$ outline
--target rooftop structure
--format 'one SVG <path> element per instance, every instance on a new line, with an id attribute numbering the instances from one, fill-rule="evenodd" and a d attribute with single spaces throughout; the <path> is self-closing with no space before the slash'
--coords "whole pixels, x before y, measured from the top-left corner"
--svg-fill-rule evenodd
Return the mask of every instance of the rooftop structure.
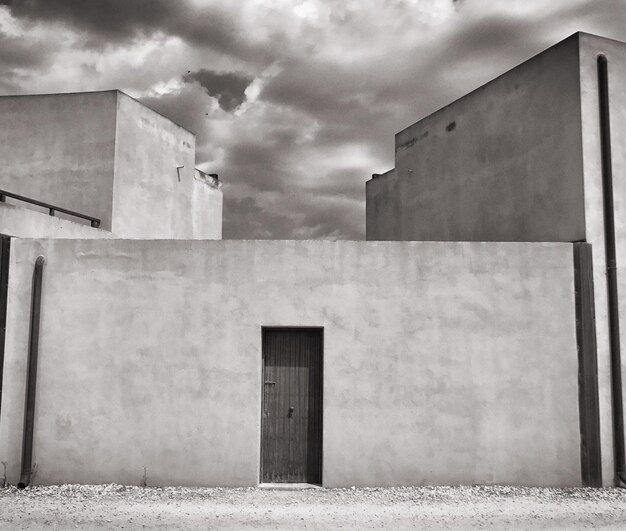
<path id="1" fill-rule="evenodd" d="M 106 237 L 106 233 L 123 238 L 221 238 L 222 212 L 222 194 L 219 180 L 195 169 L 195 135 L 120 91 L 119 90 L 84 93 L 14 96 L 0 96 L 0 158 L 2 165 L 0 189 L 99 219 L 99 232 L 73 226 L 84 221 L 72 216 L 72 223 L 49 220 L 33 214 L 33 204 L 7 199 L 20 209 L 0 209 L 6 233 L 18 236 L 34 236 L 32 229 L 45 230 L 48 236 Z M 57 216 L 68 218 L 58 211 Z"/>

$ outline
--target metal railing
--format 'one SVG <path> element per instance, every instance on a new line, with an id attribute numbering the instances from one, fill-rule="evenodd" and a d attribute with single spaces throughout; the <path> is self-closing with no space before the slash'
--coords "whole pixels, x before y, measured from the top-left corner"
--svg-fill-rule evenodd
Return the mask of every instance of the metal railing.
<path id="1" fill-rule="evenodd" d="M 90 221 L 91 227 L 97 228 L 100 226 L 101 220 L 97 218 L 83 214 L 47 203 L 16 194 L 0 189 L 0 202 L 6 202 L 7 197 L 28 203 L 48 209 L 50 216 L 54 216 L 56 212 L 64 213 L 65 214 Z"/>

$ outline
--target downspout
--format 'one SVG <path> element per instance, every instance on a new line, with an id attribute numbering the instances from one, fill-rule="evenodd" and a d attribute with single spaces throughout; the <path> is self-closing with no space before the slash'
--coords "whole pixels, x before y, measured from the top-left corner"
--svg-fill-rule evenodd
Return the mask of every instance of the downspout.
<path id="1" fill-rule="evenodd" d="M 34 425 L 36 389 L 37 368 L 41 304 L 43 267 L 45 260 L 42 255 L 36 258 L 33 276 L 32 293 L 30 317 L 30 327 L 25 407 L 22 453 L 20 480 L 16 487 L 23 489 L 29 485 L 33 471 L 32 462 L 32 456 Z"/>
<path id="2" fill-rule="evenodd" d="M 10 237 L 4 235 L 0 235 L 0 412 L 2 408 L 3 369 L 4 365 L 5 342 L 6 336 L 6 323 L 7 309 L 8 289 L 9 267 L 10 245 L 11 241 Z"/>
<path id="3" fill-rule="evenodd" d="M 608 312 L 610 343 L 611 375 L 611 386 L 613 421 L 614 465 L 616 485 L 626 487 L 626 473 L 624 439 L 624 422 L 621 367 L 621 358 L 617 272 L 614 212 L 609 103 L 608 64 L 606 56 L 600 54 L 597 59 L 599 98 L 601 156 L 603 196 L 605 250 L 608 302 Z"/>

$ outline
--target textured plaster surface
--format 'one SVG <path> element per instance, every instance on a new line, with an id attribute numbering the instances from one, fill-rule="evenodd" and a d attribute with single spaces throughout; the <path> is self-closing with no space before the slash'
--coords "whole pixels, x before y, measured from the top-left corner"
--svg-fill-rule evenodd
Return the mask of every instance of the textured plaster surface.
<path id="1" fill-rule="evenodd" d="M 569 486 L 581 484 L 572 248 L 567 244 L 275 241 L 17 240 L 12 243 L 3 399 L 0 415 L 0 460 L 8 462 L 8 480 L 16 483 L 20 460 L 32 268 L 37 255 L 45 256 L 34 450 L 38 483 L 140 483 L 145 466 L 152 485 L 254 485 L 258 483 L 261 403 L 261 326 L 324 326 L 324 389 L 323 482 L 325 486 L 495 483 Z"/>
<path id="2" fill-rule="evenodd" d="M 92 227 L 88 224 L 79 223 L 33 210 L 5 203 L 0 203 L 0 234 L 18 237 L 29 238 L 106 238 L 113 237 L 110 232 Z"/>
<path id="3" fill-rule="evenodd" d="M 222 239 L 223 202 L 222 186 L 220 181 L 204 174 L 196 169 L 194 172 L 194 182 L 191 193 L 192 237 L 200 239 Z"/>
<path id="4" fill-rule="evenodd" d="M 120 92 L 118 96 L 118 113 L 115 155 L 115 181 L 113 199 L 113 232 L 123 238 L 184 238 L 221 239 L 221 223 L 222 191 L 195 178 L 195 135 Z"/>
<path id="5" fill-rule="evenodd" d="M 104 92 L 0 97 L 0 188 L 21 195 L 101 219 L 101 228 L 125 238 L 184 238 L 221 239 L 222 223 L 222 193 L 219 187 L 211 186 L 195 177 L 195 136 L 181 127 L 121 92 L 113 90 Z M 21 225 L 19 231 L 41 237 L 53 236 L 49 224 L 45 228 L 33 217 L 33 226 Z M 33 233 L 38 227 L 47 232 Z M 28 208 L 45 212 L 41 207 Z"/>
<path id="6" fill-rule="evenodd" d="M 398 185 L 398 177 L 395 168 L 366 182 L 366 240 L 400 239 L 398 237 L 401 233 L 401 220 L 400 216 L 402 199 L 399 194 Z"/>
<path id="7" fill-rule="evenodd" d="M 585 239 L 584 203 L 582 179 L 581 132 L 578 57 L 578 36 L 574 35 L 485 85 L 398 133 L 395 139 L 396 152 L 395 175 L 371 180 L 367 188 L 367 240 L 567 241 L 576 241 Z"/>
<path id="8" fill-rule="evenodd" d="M 111 208 L 113 184 L 116 115 L 116 91 L 84 93 L 17 96 L 0 96 L 0 188 L 41 201 L 101 219 L 103 229 L 109 230 L 111 226 Z"/>

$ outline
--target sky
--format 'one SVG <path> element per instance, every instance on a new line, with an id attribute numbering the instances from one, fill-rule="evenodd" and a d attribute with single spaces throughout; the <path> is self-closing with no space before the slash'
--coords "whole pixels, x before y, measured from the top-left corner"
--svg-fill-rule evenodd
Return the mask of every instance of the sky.
<path id="1" fill-rule="evenodd" d="M 394 166 L 394 134 L 575 32 L 580 30 L 626 42 L 626 0 L 8 0 L 0 0 L 0 94 L 52 93 L 120 89 L 197 134 L 196 166 L 209 173 L 219 173 L 224 193 L 224 238 L 319 239 L 363 239 L 365 231 L 365 183 L 373 173 L 383 173 Z"/>

